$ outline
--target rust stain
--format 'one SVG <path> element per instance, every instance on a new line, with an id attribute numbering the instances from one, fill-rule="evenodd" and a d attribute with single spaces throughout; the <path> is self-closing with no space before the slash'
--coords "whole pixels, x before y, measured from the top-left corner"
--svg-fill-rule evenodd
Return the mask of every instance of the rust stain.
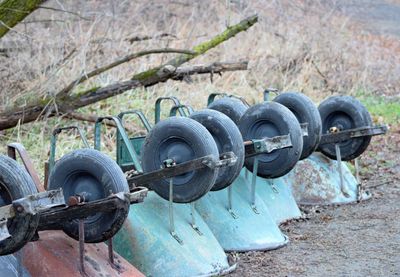
<path id="1" fill-rule="evenodd" d="M 51 277 L 55 276 L 60 277 L 81 276 L 79 269 L 79 253 L 78 242 L 64 234 L 62 231 L 44 231 L 39 233 L 40 237 L 38 241 L 28 243 L 23 249 L 23 263 L 32 276 Z M 125 276 L 140 277 L 145 276 L 115 252 L 115 265 L 113 268 L 108 259 L 108 251 L 107 246 L 103 243 L 85 244 L 85 270 L 88 276 Z"/>

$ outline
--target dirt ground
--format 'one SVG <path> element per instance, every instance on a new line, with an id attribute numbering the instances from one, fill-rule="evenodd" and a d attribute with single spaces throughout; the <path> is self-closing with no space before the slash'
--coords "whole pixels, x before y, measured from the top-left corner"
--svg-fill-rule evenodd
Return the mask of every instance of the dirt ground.
<path id="1" fill-rule="evenodd" d="M 301 207 L 305 218 L 282 224 L 280 229 L 290 237 L 290 243 L 286 246 L 277 250 L 266 252 L 252 252 L 237 254 L 239 258 L 237 270 L 230 276 L 400 276 L 400 132 L 400 127 L 391 129 L 389 134 L 383 137 L 375 137 L 369 149 L 362 157 L 363 171 L 362 170 L 363 186 L 373 193 L 372 199 L 361 203 L 341 206 L 319 207 Z"/>

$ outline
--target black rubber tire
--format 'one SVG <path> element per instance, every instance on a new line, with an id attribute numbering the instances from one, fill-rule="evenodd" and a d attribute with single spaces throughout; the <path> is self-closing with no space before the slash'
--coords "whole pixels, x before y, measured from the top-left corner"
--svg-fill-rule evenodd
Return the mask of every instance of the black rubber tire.
<path id="1" fill-rule="evenodd" d="M 372 120 L 368 111 L 362 103 L 353 97 L 340 95 L 342 96 L 333 96 L 326 99 L 320 104 L 318 108 L 321 116 L 322 124 L 322 134 L 329 133 L 329 129 L 337 125 L 343 130 L 368 126 L 372 126 Z M 367 137 L 353 138 L 339 144 L 341 153 L 341 159 L 344 161 L 352 160 L 361 155 L 367 148 L 371 140 L 371 136 L 365 136 Z M 323 154 L 332 159 L 336 159 L 335 144 L 325 144 L 319 146 L 319 149 Z"/>
<path id="2" fill-rule="evenodd" d="M 216 110 L 226 115 L 237 125 L 238 125 L 240 119 L 246 111 L 249 108 L 242 101 L 236 98 L 229 97 L 225 97 L 223 98 L 222 98 L 212 102 L 208 107 L 209 109 Z"/>
<path id="3" fill-rule="evenodd" d="M 313 103 L 311 99 L 301 93 L 291 92 L 287 92 L 281 94 L 276 97 L 273 101 L 281 104 L 288 108 L 296 117 L 299 123 L 308 123 L 308 136 L 303 136 L 303 149 L 300 158 L 302 160 L 310 156 L 317 148 L 321 138 L 321 133 L 322 127 L 321 118 L 317 106 Z"/>
<path id="4" fill-rule="evenodd" d="M 125 175 L 115 161 L 106 155 L 94 149 L 79 149 L 65 155 L 56 163 L 50 175 L 48 189 L 50 190 L 62 188 L 66 202 L 68 201 L 69 197 L 78 194 L 85 194 L 86 202 L 105 198 L 111 194 L 122 192 L 129 192 L 129 187 Z M 129 211 L 129 202 L 124 207 L 108 212 L 98 213 L 85 219 L 84 222 L 85 232 L 85 242 L 92 243 L 103 242 L 115 235 L 121 227 L 127 216 Z M 62 223 L 63 231 L 69 236 L 77 240 L 79 239 L 79 222 L 77 219 Z"/>
<path id="5" fill-rule="evenodd" d="M 259 162 L 257 175 L 266 178 L 275 178 L 283 176 L 293 168 L 299 159 L 302 152 L 303 143 L 303 139 L 300 125 L 295 116 L 287 107 L 275 102 L 264 102 L 250 107 L 242 117 L 239 123 L 239 128 L 245 141 L 248 140 L 285 135 L 290 135 L 291 141 L 294 147 L 276 150 L 270 153 L 264 153 L 256 156 Z M 252 172 L 255 158 L 255 157 L 245 158 L 245 166 Z"/>
<path id="6" fill-rule="evenodd" d="M 205 110 L 198 111 L 191 114 L 190 117 L 203 125 L 210 133 L 213 137 L 218 149 L 220 155 L 227 152 L 233 152 L 237 158 L 236 164 L 232 166 L 220 168 L 217 179 L 211 190 L 215 191 L 223 189 L 232 184 L 239 174 L 244 164 L 245 149 L 242 136 L 237 126 L 229 117 L 222 113 L 211 109 L 203 109 Z"/>
<path id="7" fill-rule="evenodd" d="M 25 169 L 14 160 L 4 155 L 0 155 L 0 206 L 11 204 L 12 201 L 37 193 L 37 190 L 32 179 Z M 39 214 L 33 215 L 22 213 L 8 221 L 7 226 L 11 237 L 0 242 L 0 255 L 4 255 L 13 253 L 17 251 L 30 241 L 35 234 L 39 221 Z"/>
<path id="8" fill-rule="evenodd" d="M 163 162 L 167 159 L 173 159 L 177 164 L 212 154 L 216 162 L 219 159 L 218 148 L 212 136 L 205 127 L 193 119 L 181 117 L 170 117 L 156 124 L 148 134 L 143 145 L 142 152 L 142 165 L 144 172 L 149 172 L 163 168 Z M 204 168 L 186 173 L 173 178 L 173 201 L 179 203 L 189 203 L 198 199 L 208 192 L 213 187 L 218 175 L 218 168 L 212 169 L 204 166 Z M 163 179 L 150 184 L 150 188 L 164 199 L 169 199 L 169 179 Z"/>

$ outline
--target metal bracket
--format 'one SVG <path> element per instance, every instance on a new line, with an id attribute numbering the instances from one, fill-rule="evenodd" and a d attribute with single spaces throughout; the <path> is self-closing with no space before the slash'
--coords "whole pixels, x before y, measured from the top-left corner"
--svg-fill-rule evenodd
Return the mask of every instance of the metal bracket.
<path id="1" fill-rule="evenodd" d="M 239 217 L 234 213 L 233 209 L 232 198 L 232 185 L 229 185 L 227 191 L 228 189 L 228 211 L 233 218 L 236 219 Z"/>
<path id="2" fill-rule="evenodd" d="M 273 192 L 278 194 L 279 192 L 277 188 L 274 183 L 274 179 L 270 179 L 270 184 L 271 188 L 273 191 Z"/>
<path id="3" fill-rule="evenodd" d="M 203 159 L 203 164 L 210 168 L 218 168 L 228 166 L 228 167 L 231 166 L 235 165 L 237 161 L 237 156 L 232 152 L 228 152 L 221 154 L 218 161 L 214 161 L 211 157 L 205 157 L 204 161 Z"/>
<path id="4" fill-rule="evenodd" d="M 13 201 L 12 204 L 0 207 L 0 219 L 6 219 L 15 217 L 17 213 L 22 213 L 22 212 L 33 215 L 53 207 L 60 206 L 64 206 L 65 202 L 63 194 L 62 189 L 57 189 L 59 190 L 54 190 L 42 192 L 35 194 L 27 196 L 28 197 L 18 199 Z"/>
<path id="5" fill-rule="evenodd" d="M 189 161 L 178 164 L 174 164 L 173 161 L 167 161 L 165 165 L 166 167 L 151 172 L 138 175 L 127 178 L 128 183 L 131 188 L 138 185 L 146 185 L 158 180 L 163 179 L 171 178 L 194 170 L 206 167 L 213 168 L 226 166 L 230 166 L 236 163 L 237 158 L 233 152 L 228 152 L 221 155 L 227 158 L 217 161 L 213 160 L 215 159 L 213 155 L 210 155 L 202 157 Z"/>
<path id="6" fill-rule="evenodd" d="M 66 204 L 65 201 L 62 189 L 46 191 L 27 196 L 27 197 L 15 200 L 12 203 L 13 206 L 19 213 L 21 208 L 23 209 L 25 213 L 34 214 L 52 207 L 62 206 Z"/>
<path id="7" fill-rule="evenodd" d="M 387 133 L 388 129 L 388 127 L 384 125 L 380 126 L 369 126 L 352 129 L 345 130 L 334 132 L 327 133 L 322 135 L 321 138 L 319 145 L 328 144 L 333 144 L 343 142 L 349 139 L 354 138 L 366 136 L 370 136 L 381 135 Z"/>
<path id="8" fill-rule="evenodd" d="M 31 177 L 38 191 L 44 191 L 44 189 L 40 181 L 40 179 L 28 154 L 26 150 L 22 144 L 18 143 L 11 143 L 7 145 L 7 152 L 9 157 L 15 160 L 16 160 L 16 153 L 18 152 L 20 158 L 23 163 L 25 168 Z"/>
<path id="9" fill-rule="evenodd" d="M 244 142 L 245 148 L 246 157 L 250 157 L 261 153 L 270 153 L 275 150 L 287 148 L 292 147 L 292 144 L 291 139 L 289 133 L 288 135 L 278 136 L 269 138 L 257 139 L 252 139 L 254 140 Z"/>
<path id="10" fill-rule="evenodd" d="M 174 217 L 173 204 L 173 178 L 170 178 L 169 187 L 169 214 L 170 232 L 171 236 L 180 244 L 183 245 L 183 241 L 179 237 L 175 231 Z"/>
<path id="11" fill-rule="evenodd" d="M 134 204 L 143 202 L 145 197 L 147 197 L 148 191 L 148 189 L 144 187 L 135 187 L 137 188 L 133 188 L 129 194 L 129 198 L 130 204 Z"/>
<path id="12" fill-rule="evenodd" d="M 255 157 L 253 167 L 253 172 L 251 186 L 251 207 L 253 211 L 257 214 L 259 214 L 259 211 L 257 210 L 256 203 L 256 180 L 257 176 L 258 168 L 259 161 L 257 157 L 256 159 Z"/>
<path id="13" fill-rule="evenodd" d="M 200 230 L 198 226 L 196 225 L 195 216 L 195 202 L 191 202 L 190 204 L 191 212 L 191 217 L 192 221 L 190 225 L 191 225 L 191 226 L 198 234 L 198 235 L 202 236 L 203 234 Z"/>
<path id="14" fill-rule="evenodd" d="M 303 123 L 300 123 L 300 125 L 303 137 L 305 137 L 309 135 L 308 132 L 308 127 L 309 123 L 307 122 Z"/>
<path id="15" fill-rule="evenodd" d="M 340 148 L 339 144 L 335 144 L 335 148 L 337 160 L 339 174 L 340 180 L 340 186 L 342 194 L 347 198 L 351 197 L 345 188 L 344 183 L 344 178 L 342 169 L 342 165 Z"/>

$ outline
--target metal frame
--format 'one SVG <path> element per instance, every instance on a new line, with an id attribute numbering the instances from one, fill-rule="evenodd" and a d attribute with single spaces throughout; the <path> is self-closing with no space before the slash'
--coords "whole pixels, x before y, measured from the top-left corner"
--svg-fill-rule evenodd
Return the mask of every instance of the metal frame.
<path id="1" fill-rule="evenodd" d="M 208 98 L 207 101 L 207 106 L 214 102 L 214 101 L 217 96 L 226 97 L 235 98 L 243 102 L 243 104 L 244 104 L 249 107 L 250 105 L 245 99 L 244 97 L 238 96 L 233 94 L 221 93 L 211 93 Z"/>
<path id="2" fill-rule="evenodd" d="M 180 108 L 181 104 L 180 102 L 176 97 L 172 96 L 168 96 L 164 97 L 160 97 L 156 99 L 155 106 L 155 123 L 157 123 L 160 121 L 161 117 L 161 102 L 163 102 L 165 100 L 170 100 L 173 102 L 174 106 L 177 106 L 178 112 L 179 112 L 181 116 L 187 116 L 184 109 L 181 106 Z"/>
<path id="3" fill-rule="evenodd" d="M 172 116 L 176 116 L 180 109 L 184 111 L 184 114 L 180 113 L 181 116 L 189 116 L 192 112 L 193 114 L 194 110 L 191 106 L 182 104 L 178 105 L 176 105 L 171 108 L 169 116 L 172 117 Z"/>
<path id="4" fill-rule="evenodd" d="M 346 141 L 347 140 L 353 138 L 368 136 L 374 136 L 379 135 L 386 134 L 389 128 L 385 125 L 381 125 L 379 126 L 368 126 L 340 131 L 336 132 L 332 132 L 325 134 L 322 135 L 321 138 L 319 145 L 330 144 L 335 144 Z"/>

